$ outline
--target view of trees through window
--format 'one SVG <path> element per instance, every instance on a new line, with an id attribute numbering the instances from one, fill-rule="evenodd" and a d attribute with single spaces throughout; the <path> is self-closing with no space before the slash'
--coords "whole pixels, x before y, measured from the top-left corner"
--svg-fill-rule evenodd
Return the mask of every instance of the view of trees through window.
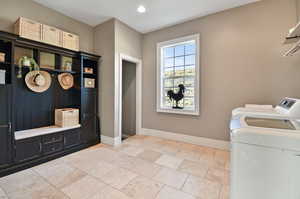
<path id="1" fill-rule="evenodd" d="M 163 85 L 162 94 L 163 98 L 162 100 L 164 108 L 171 108 L 175 103 L 168 98 L 167 93 L 170 89 L 177 93 L 179 89 L 177 85 L 182 84 L 186 87 L 185 94 L 185 99 L 181 100 L 179 105 L 185 109 L 194 110 L 195 108 L 195 85 L 196 70 L 195 66 L 196 62 L 196 41 L 189 41 L 182 43 L 176 44 L 171 46 L 163 47 L 161 52 L 162 54 L 162 64 L 161 68 L 162 72 L 162 87 Z"/>

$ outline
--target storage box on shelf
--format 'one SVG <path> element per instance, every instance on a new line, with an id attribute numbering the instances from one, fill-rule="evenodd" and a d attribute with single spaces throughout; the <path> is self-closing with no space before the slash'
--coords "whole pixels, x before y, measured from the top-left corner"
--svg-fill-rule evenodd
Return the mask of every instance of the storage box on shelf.
<path id="1" fill-rule="evenodd" d="M 95 79 L 89 78 L 84 78 L 84 87 L 87 88 L 95 88 Z"/>
<path id="2" fill-rule="evenodd" d="M 54 27 L 53 27 L 46 25 L 43 24 L 42 27 L 42 41 L 49 44 L 62 47 L 61 34 L 62 36 L 62 31 Z"/>
<path id="3" fill-rule="evenodd" d="M 5 79 L 6 71 L 4 70 L 0 70 L 0 84 L 5 84 L 6 83 Z"/>
<path id="4" fill-rule="evenodd" d="M 52 69 L 53 71 L 55 68 L 55 64 L 56 66 L 55 59 L 55 54 L 53 53 L 44 52 L 40 52 L 39 59 L 40 57 L 40 68 Z"/>
<path id="5" fill-rule="evenodd" d="M 15 24 L 15 34 L 17 34 L 21 37 L 37 41 L 41 41 L 42 37 L 41 36 L 41 29 L 42 25 L 39 23 L 32 20 L 21 17 L 20 17 Z"/>
<path id="6" fill-rule="evenodd" d="M 55 125 L 60 127 L 64 127 L 75 126 L 79 124 L 79 110 L 77 109 L 68 108 L 64 109 L 56 109 L 55 112 Z"/>
<path id="7" fill-rule="evenodd" d="M 79 37 L 77 35 L 66 32 L 63 32 L 62 35 L 62 46 L 65 48 L 70 49 L 75 51 L 79 51 Z"/>
<path id="8" fill-rule="evenodd" d="M 15 24 L 15 34 L 20 35 L 18 36 L 33 40 L 38 41 L 56 46 L 62 47 L 68 49 L 75 51 L 79 51 L 79 37 L 78 35 L 63 31 L 57 28 L 53 27 L 33 21 L 34 20 L 27 19 L 23 17 L 20 17 Z"/>
<path id="9" fill-rule="evenodd" d="M 5 53 L 0 53 L 0 62 L 5 62 Z"/>
<path id="10" fill-rule="evenodd" d="M 91 74 L 93 74 L 93 68 L 88 67 L 84 67 L 84 73 Z"/>

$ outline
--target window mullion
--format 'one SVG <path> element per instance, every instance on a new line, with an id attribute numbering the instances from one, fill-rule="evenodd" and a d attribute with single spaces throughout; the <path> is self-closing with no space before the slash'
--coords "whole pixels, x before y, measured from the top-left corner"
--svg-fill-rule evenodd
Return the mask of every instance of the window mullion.
<path id="1" fill-rule="evenodd" d="M 178 84 L 182 84 L 188 89 L 185 94 L 187 95 L 182 100 L 183 113 L 187 111 L 194 111 L 192 114 L 198 110 L 197 107 L 198 92 L 195 88 L 198 81 L 197 76 L 198 70 L 197 68 L 199 63 L 196 60 L 198 56 L 198 38 L 195 34 L 195 37 L 191 36 L 186 38 L 186 40 L 182 39 L 178 39 L 173 41 L 167 42 L 163 42 L 158 45 L 162 57 L 160 70 L 162 70 L 161 74 L 161 78 L 162 85 L 160 89 L 161 91 L 161 99 L 164 101 L 161 104 L 161 108 L 163 112 L 170 110 L 171 112 L 173 106 L 177 103 L 173 100 L 169 101 L 167 95 L 167 91 L 173 89 L 173 91 L 178 90 Z M 173 110 L 176 112 L 181 110 Z"/>

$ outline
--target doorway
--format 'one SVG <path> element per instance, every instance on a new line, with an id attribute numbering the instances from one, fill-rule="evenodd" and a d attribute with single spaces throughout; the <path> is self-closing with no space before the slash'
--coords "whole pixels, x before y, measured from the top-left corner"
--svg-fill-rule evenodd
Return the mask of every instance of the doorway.
<path id="1" fill-rule="evenodd" d="M 136 63 L 131 62 L 124 60 L 122 60 L 122 140 L 124 140 L 132 136 L 136 135 Z"/>
<path id="2" fill-rule="evenodd" d="M 136 80 L 135 84 L 136 88 L 135 97 L 135 103 L 130 103 L 135 106 L 135 134 L 140 134 L 140 132 L 142 128 L 142 97 L 142 62 L 140 59 L 126 55 L 121 53 L 120 55 L 119 53 L 119 61 L 116 61 L 115 68 L 115 122 L 114 120 L 115 126 L 114 131 L 116 136 L 113 141 L 113 145 L 118 145 L 122 143 L 122 134 L 123 126 L 122 124 L 123 112 L 123 61 L 126 61 L 135 64 L 135 80 Z M 128 115 L 124 113 L 125 117 Z"/>

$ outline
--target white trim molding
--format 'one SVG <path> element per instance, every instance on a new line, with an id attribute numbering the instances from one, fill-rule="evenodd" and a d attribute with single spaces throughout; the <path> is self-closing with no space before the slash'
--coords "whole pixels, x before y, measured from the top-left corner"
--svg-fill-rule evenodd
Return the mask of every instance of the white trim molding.
<path id="1" fill-rule="evenodd" d="M 114 102 L 115 108 L 114 133 L 122 143 L 122 89 L 122 61 L 128 61 L 136 64 L 136 129 L 137 135 L 140 130 L 142 125 L 142 60 L 139 59 L 125 54 L 120 53 L 115 55 L 116 59 L 115 70 L 115 97 Z"/>
<path id="2" fill-rule="evenodd" d="M 114 146 L 117 146 L 121 144 L 122 140 L 120 136 L 118 137 L 113 138 L 108 136 L 101 135 L 101 143 Z"/>
<path id="3" fill-rule="evenodd" d="M 218 140 L 201 137 L 192 136 L 181 134 L 163 131 L 159 130 L 142 128 L 140 132 L 141 135 L 145 135 L 158 137 L 166 139 L 168 139 L 176 141 L 180 141 L 188 143 L 197 145 L 202 146 L 210 147 L 218 149 L 230 151 L 230 144 L 228 141 Z"/>
<path id="4" fill-rule="evenodd" d="M 162 113 L 167 113 L 180 114 L 198 116 L 200 115 L 200 34 L 193 34 L 195 35 L 191 35 L 183 37 L 182 37 L 172 40 L 157 43 L 157 59 L 156 67 L 157 75 L 156 73 L 157 78 L 156 99 L 156 111 Z M 188 109 L 173 109 L 168 107 L 164 107 L 163 104 L 162 98 L 164 97 L 163 93 L 165 92 L 163 86 L 163 78 L 162 80 L 163 72 L 162 68 L 164 61 L 164 60 L 162 56 L 163 50 L 163 48 L 171 47 L 177 45 L 184 44 L 193 41 L 194 41 L 196 45 L 195 64 L 195 72 L 196 72 L 194 80 L 194 100 L 195 108 L 190 110 Z"/>

